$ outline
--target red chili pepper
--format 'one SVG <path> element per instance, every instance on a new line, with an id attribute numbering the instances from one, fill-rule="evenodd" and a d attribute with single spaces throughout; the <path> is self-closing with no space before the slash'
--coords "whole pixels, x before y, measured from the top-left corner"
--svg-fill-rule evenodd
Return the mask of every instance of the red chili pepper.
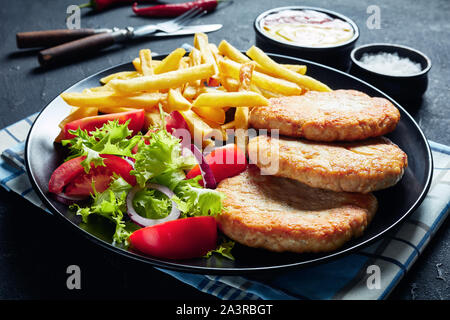
<path id="1" fill-rule="evenodd" d="M 135 2 L 137 0 L 91 0 L 87 3 L 79 5 L 80 8 L 90 7 L 97 11 L 101 11 L 113 6 L 116 5 L 129 3 L 130 4 Z M 157 0 L 142 0 L 146 2 L 152 2 Z"/>
<path id="2" fill-rule="evenodd" d="M 193 8 L 197 7 L 208 12 L 213 11 L 217 6 L 219 2 L 224 0 L 198 0 L 182 3 L 172 4 L 158 5 L 149 7 L 141 8 L 137 8 L 138 4 L 134 2 L 132 9 L 135 14 L 140 16 L 163 17 L 175 17 L 180 15 Z"/>

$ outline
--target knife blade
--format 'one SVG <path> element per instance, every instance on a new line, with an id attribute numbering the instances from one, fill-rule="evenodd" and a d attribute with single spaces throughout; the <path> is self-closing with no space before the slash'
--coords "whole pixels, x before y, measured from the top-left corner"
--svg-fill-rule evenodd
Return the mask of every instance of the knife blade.
<path id="1" fill-rule="evenodd" d="M 188 26 L 184 28 L 171 33 L 168 33 L 160 31 L 146 36 L 147 37 L 158 37 L 173 36 L 177 36 L 193 34 L 201 32 L 206 33 L 213 32 L 218 30 L 222 28 L 224 26 L 221 24 L 207 24 L 209 25 L 204 25 Z"/>

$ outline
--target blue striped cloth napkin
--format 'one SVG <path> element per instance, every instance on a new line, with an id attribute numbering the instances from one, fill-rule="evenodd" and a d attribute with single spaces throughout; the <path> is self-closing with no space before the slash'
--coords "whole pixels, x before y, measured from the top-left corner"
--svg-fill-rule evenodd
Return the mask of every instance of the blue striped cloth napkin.
<path id="1" fill-rule="evenodd" d="M 433 181 L 427 196 L 419 208 L 407 218 L 396 232 L 357 252 L 323 264 L 301 269 L 274 273 L 263 277 L 225 276 L 200 275 L 155 268 L 172 276 L 200 290 L 225 300 L 249 300 L 268 299 L 272 300 L 305 299 L 385 299 L 413 264 L 448 215 L 450 200 L 450 147 L 430 141 L 434 160 Z M 49 212 L 31 187 L 24 165 L 24 141 L 37 113 L 0 131 L 0 151 L 2 155 L 0 162 L 0 185 L 7 190 L 16 192 L 37 206 Z"/>

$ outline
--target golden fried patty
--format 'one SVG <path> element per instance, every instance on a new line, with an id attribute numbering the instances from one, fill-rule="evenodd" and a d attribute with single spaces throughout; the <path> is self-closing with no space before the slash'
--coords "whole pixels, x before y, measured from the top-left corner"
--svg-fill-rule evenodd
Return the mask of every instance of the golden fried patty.
<path id="1" fill-rule="evenodd" d="M 223 180 L 218 186 L 217 190 L 225 194 L 223 213 L 217 216 L 219 227 L 230 238 L 246 246 L 262 248 L 278 252 L 287 251 L 300 253 L 305 252 L 319 252 L 335 250 L 353 237 L 360 236 L 372 219 L 377 209 L 377 199 L 371 194 L 367 194 L 336 192 L 313 188 L 299 182 L 290 179 L 260 174 L 260 170 L 256 167 L 251 165 L 247 170 L 237 176 Z"/>
<path id="2" fill-rule="evenodd" d="M 385 98 L 373 98 L 361 92 L 353 90 L 337 90 L 330 92 L 320 92 L 310 91 L 301 96 L 290 96 L 269 99 L 269 106 L 254 107 L 250 113 L 249 122 L 252 127 L 259 129 L 279 129 L 279 134 L 294 137 L 303 137 L 310 140 L 319 141 L 347 141 L 360 140 L 385 134 L 394 130 L 400 118 L 400 114 L 397 108 Z"/>
<path id="3" fill-rule="evenodd" d="M 248 149 L 250 161 L 269 174 L 295 179 L 312 187 L 336 191 L 355 192 L 365 193 L 390 187 L 396 184 L 401 178 L 407 165 L 407 156 L 400 148 L 385 137 L 374 138 L 356 142 L 314 142 L 300 139 L 280 138 L 275 138 L 261 135 L 253 138 L 249 142 Z"/>

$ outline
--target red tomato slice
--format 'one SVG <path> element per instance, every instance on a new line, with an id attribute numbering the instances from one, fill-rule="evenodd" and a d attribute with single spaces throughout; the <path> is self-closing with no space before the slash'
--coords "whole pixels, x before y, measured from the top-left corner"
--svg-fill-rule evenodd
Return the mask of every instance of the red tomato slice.
<path id="1" fill-rule="evenodd" d="M 85 157 L 78 157 L 65 162 L 61 165 L 53 172 L 49 182 L 49 191 L 57 194 L 61 193 L 66 185 L 73 180 L 79 175 L 84 173 L 84 169 L 81 164 Z"/>
<path id="2" fill-rule="evenodd" d="M 106 122 L 118 119 L 120 125 L 129 120 L 128 128 L 133 131 L 133 135 L 142 130 L 144 123 L 145 111 L 141 109 L 125 112 L 120 113 L 108 114 L 97 116 L 93 116 L 80 119 L 67 123 L 64 127 L 64 139 L 70 139 L 74 137 L 73 135 L 69 133 L 69 130 L 76 130 L 80 128 L 89 132 L 102 127 Z"/>
<path id="3" fill-rule="evenodd" d="M 93 192 L 92 185 L 92 181 L 94 180 L 96 191 L 101 192 L 107 189 L 114 172 L 132 185 L 136 185 L 136 180 L 135 176 L 129 174 L 133 169 L 132 165 L 125 160 L 115 155 L 100 155 L 105 158 L 104 162 L 105 166 L 91 167 L 90 172 L 86 174 L 81 164 L 85 157 L 78 157 L 68 161 L 59 166 L 53 173 L 49 182 L 49 191 L 57 194 L 63 192 L 64 187 L 66 195 L 75 196 L 87 196 Z"/>
<path id="4" fill-rule="evenodd" d="M 223 147 L 215 149 L 209 154 L 205 158 L 212 171 L 217 184 L 218 183 L 226 178 L 232 177 L 238 175 L 246 169 L 247 165 L 247 161 L 244 152 L 235 144 L 228 144 Z M 197 165 L 187 173 L 186 178 L 191 179 L 201 174 L 200 169 L 198 165 Z M 203 186 L 203 179 L 198 182 Z"/>
<path id="5" fill-rule="evenodd" d="M 100 166 L 95 168 L 91 168 L 90 172 L 87 174 L 82 174 L 77 177 L 66 186 L 64 193 L 68 196 L 87 196 L 93 193 L 92 183 L 94 183 L 96 192 L 102 192 L 106 190 L 110 184 L 113 176 L 113 172 L 106 167 Z"/>
<path id="6" fill-rule="evenodd" d="M 189 131 L 189 128 L 184 118 L 181 114 L 181 113 L 177 111 L 172 111 L 169 115 L 165 117 L 166 127 L 167 132 L 173 134 L 173 130 L 181 129 Z"/>
<path id="7" fill-rule="evenodd" d="M 200 257 L 216 247 L 217 237 L 217 224 L 215 218 L 210 216 L 203 216 L 199 217 L 191 217 L 167 222 L 156 225 L 143 228 L 132 233 L 129 239 L 133 248 L 144 254 L 156 257 L 170 259 L 186 259 Z"/>

